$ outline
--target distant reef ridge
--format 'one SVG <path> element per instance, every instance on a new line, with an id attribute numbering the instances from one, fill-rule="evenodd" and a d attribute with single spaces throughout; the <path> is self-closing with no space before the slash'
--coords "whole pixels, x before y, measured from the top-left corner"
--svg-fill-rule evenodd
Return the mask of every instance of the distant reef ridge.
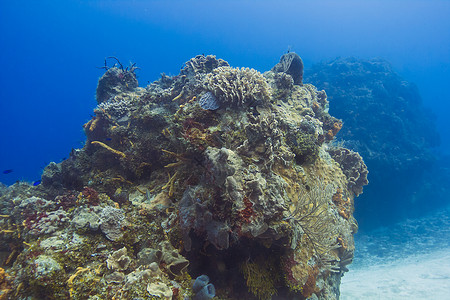
<path id="1" fill-rule="evenodd" d="M 43 172 L 40 185 L 34 186 L 21 181 L 9 187 L 0 186 L 0 298 L 29 299 L 215 299 L 338 299 L 340 280 L 352 261 L 355 248 L 353 237 L 359 228 L 353 215 L 355 199 L 367 184 L 368 169 L 359 153 L 331 143 L 343 126 L 342 121 L 329 114 L 327 94 L 303 80 L 303 61 L 297 53 L 286 53 L 273 69 L 264 73 L 250 68 L 236 68 L 212 55 L 200 55 L 188 60 L 177 76 L 164 76 L 144 88 L 139 87 L 135 73 L 136 65 L 124 67 L 117 58 L 110 67 L 105 61 L 105 72 L 98 82 L 95 115 L 84 126 L 87 141 L 82 149 L 72 149 L 69 158 L 59 163 L 50 163 Z"/>
<path id="2" fill-rule="evenodd" d="M 430 190 L 442 188 L 435 180 L 434 188 L 423 190 L 432 183 L 427 181 L 430 176 L 429 172 L 438 161 L 434 150 L 439 144 L 439 137 L 434 116 L 430 110 L 423 106 L 421 97 L 416 86 L 400 77 L 386 60 L 377 58 L 368 60 L 352 58 L 338 58 L 331 61 L 317 64 L 305 71 L 305 81 L 316 85 L 318 89 L 326 90 L 332 115 L 343 120 L 344 125 L 337 138 L 343 146 L 361 154 L 370 170 L 370 185 L 366 191 L 358 209 L 358 215 L 370 226 L 386 225 L 387 222 L 395 222 L 404 217 L 410 217 L 414 214 L 430 208 L 430 198 L 440 198 Z"/>

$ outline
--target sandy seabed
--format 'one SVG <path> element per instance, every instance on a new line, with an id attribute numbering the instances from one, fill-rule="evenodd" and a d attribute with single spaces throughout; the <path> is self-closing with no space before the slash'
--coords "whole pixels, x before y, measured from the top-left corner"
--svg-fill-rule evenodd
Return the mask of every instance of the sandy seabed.
<path id="1" fill-rule="evenodd" d="M 364 299 L 420 299 L 441 300 L 450 299 L 450 209 L 445 209 L 424 218 L 406 221 L 387 228 L 382 228 L 367 234 L 362 234 L 356 237 L 356 251 L 353 265 L 349 266 L 350 271 L 343 276 L 341 286 L 341 294 L 340 299 L 345 300 Z"/>
<path id="2" fill-rule="evenodd" d="M 351 270 L 342 278 L 340 299 L 346 300 L 355 299 L 432 299 L 440 300 L 450 299 L 450 249 L 442 249 L 431 252 L 427 254 L 413 255 L 394 261 L 388 264 L 379 265 Z"/>

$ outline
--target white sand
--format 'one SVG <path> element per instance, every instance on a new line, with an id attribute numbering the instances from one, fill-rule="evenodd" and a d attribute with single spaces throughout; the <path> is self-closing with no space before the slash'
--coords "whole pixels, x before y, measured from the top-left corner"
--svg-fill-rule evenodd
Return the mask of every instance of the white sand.
<path id="1" fill-rule="evenodd" d="M 450 299 L 450 249 L 443 249 L 426 254 L 416 255 L 397 260 L 389 264 L 379 265 L 366 268 L 351 270 L 342 278 L 341 291 L 341 299 L 345 300 L 350 299 L 432 299 L 440 300 Z"/>
<path id="2" fill-rule="evenodd" d="M 411 299 L 450 300 L 450 210 L 446 209 L 427 217 L 403 222 L 389 228 L 380 229 L 370 233 L 357 236 L 356 242 L 357 250 L 353 264 L 349 266 L 350 271 L 346 273 L 342 279 L 340 299 L 346 300 L 363 299 Z"/>

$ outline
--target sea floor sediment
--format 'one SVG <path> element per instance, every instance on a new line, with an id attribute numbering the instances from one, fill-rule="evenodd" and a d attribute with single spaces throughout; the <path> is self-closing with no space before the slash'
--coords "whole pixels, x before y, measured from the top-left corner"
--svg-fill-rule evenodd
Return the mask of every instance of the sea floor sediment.
<path id="1" fill-rule="evenodd" d="M 406 220 L 391 227 L 381 228 L 372 232 L 362 234 L 356 237 L 356 252 L 353 264 L 349 267 L 350 271 L 343 276 L 341 284 L 341 299 L 448 299 L 448 292 L 450 288 L 450 222 L 449 207 L 422 218 Z"/>

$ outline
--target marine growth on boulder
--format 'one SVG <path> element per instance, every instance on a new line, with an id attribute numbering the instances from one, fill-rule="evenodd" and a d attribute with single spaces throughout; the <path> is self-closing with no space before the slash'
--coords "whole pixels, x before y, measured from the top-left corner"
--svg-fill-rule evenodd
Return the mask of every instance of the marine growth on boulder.
<path id="1" fill-rule="evenodd" d="M 292 58 L 283 56 L 278 66 L 263 74 L 254 69 L 230 67 L 227 62 L 212 55 L 195 57 L 186 62 L 179 75 L 172 77 L 165 76 L 144 88 L 128 84 L 136 79 L 133 66 L 125 69 L 120 65 L 107 69 L 97 88 L 98 104 L 94 117 L 83 126 L 87 137 L 84 148 L 73 150 L 69 158 L 58 164 L 52 163 L 43 172 L 41 185 L 36 187 L 21 182 L 1 190 L 0 215 L 2 267 L 8 275 L 2 277 L 2 293 L 18 299 L 44 299 L 48 294 L 54 299 L 212 299 L 338 299 L 340 278 L 352 261 L 357 224 L 353 216 L 354 200 L 367 182 L 367 169 L 360 155 L 345 149 L 333 147 L 330 142 L 342 127 L 342 121 L 329 115 L 326 93 L 302 82 L 303 68 L 300 57 L 296 54 Z"/>
<path id="2" fill-rule="evenodd" d="M 438 201 L 445 202 L 439 199 L 448 198 L 446 194 L 440 195 L 437 191 L 442 191 L 447 184 L 442 179 L 445 172 L 433 173 L 432 166 L 438 164 L 435 147 L 439 145 L 439 135 L 433 114 L 423 104 L 417 87 L 399 76 L 388 62 L 380 58 L 368 60 L 352 58 L 339 58 L 334 60 L 317 64 L 307 71 L 305 78 L 310 82 L 326 90 L 330 101 L 330 112 L 335 116 L 343 119 L 345 124 L 339 135 L 344 146 L 360 153 L 369 167 L 371 184 L 364 195 L 358 210 L 358 215 L 365 220 L 367 228 L 388 225 L 384 222 L 395 222 L 406 217 L 413 217 L 415 213 L 423 214 L 424 210 L 435 208 Z M 343 156 L 348 150 L 333 152 L 332 156 L 340 162 L 350 159 Z M 424 180 L 424 175 L 434 179 Z"/>

